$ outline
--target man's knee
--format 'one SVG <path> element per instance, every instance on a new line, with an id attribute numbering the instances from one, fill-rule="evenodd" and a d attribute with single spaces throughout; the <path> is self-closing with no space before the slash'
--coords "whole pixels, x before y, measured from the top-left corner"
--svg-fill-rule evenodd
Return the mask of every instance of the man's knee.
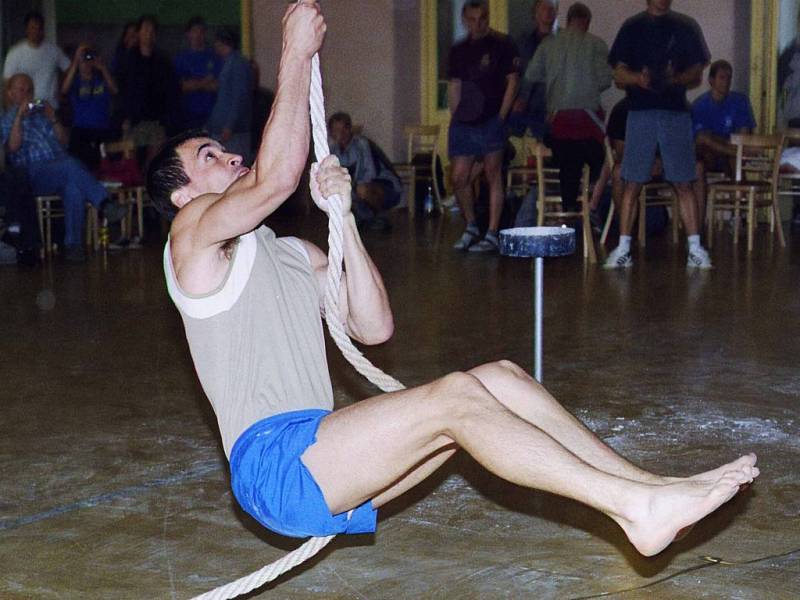
<path id="1" fill-rule="evenodd" d="M 453 372 L 434 382 L 430 390 L 430 397 L 436 401 L 436 405 L 447 418 L 463 419 L 485 411 L 493 404 L 499 404 L 482 383 L 479 378 L 469 373 L 461 372 Z"/>

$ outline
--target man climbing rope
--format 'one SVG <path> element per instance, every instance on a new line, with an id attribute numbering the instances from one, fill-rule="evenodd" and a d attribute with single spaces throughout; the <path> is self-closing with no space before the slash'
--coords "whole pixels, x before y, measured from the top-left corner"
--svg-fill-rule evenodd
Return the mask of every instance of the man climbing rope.
<path id="1" fill-rule="evenodd" d="M 170 140 L 154 159 L 148 173 L 148 192 L 162 212 L 175 216 L 163 257 L 169 291 L 181 314 L 197 373 L 217 415 L 225 452 L 230 458 L 232 487 L 240 505 L 266 527 L 289 536 L 322 536 L 375 531 L 376 509 L 419 483 L 461 448 L 489 470 L 510 482 L 576 499 L 604 513 L 618 523 L 637 550 L 646 556 L 660 552 L 683 530 L 716 509 L 759 474 L 754 454 L 689 478 L 662 477 L 640 469 L 607 447 L 519 367 L 505 360 L 447 376 L 417 388 L 383 394 L 334 411 L 320 315 L 329 262 L 318 246 L 296 238 L 278 238 L 260 223 L 286 200 L 298 185 L 309 147 L 308 109 L 312 59 L 322 43 L 326 26 L 316 1 L 304 0 L 289 7 L 283 20 L 283 43 L 275 104 L 256 159 L 250 170 L 214 140 L 192 132 Z M 393 318 L 383 280 L 360 240 L 350 208 L 350 178 L 333 156 L 312 167 L 311 185 L 314 202 L 327 213 L 329 198 L 337 194 L 342 200 L 344 265 L 338 315 L 326 314 L 329 319 L 340 318 L 351 336 L 365 344 L 384 343 L 393 333 Z"/>

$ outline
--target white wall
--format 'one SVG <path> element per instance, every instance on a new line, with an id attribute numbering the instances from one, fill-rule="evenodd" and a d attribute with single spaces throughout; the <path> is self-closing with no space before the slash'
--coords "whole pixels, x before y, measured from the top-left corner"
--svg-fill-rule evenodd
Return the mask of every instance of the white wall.
<path id="1" fill-rule="evenodd" d="M 419 121 L 419 9 L 417 0 L 375 0 L 363 1 L 340 0 L 322 3 L 328 27 L 325 44 L 320 54 L 327 115 L 340 110 L 350 113 L 355 124 L 364 124 L 364 132 L 384 148 L 391 158 L 398 160 L 402 157 L 402 128 L 404 124 Z M 263 85 L 274 89 L 277 76 L 277 65 L 281 43 L 280 23 L 287 4 L 277 0 L 254 0 L 254 55 L 261 68 Z"/>

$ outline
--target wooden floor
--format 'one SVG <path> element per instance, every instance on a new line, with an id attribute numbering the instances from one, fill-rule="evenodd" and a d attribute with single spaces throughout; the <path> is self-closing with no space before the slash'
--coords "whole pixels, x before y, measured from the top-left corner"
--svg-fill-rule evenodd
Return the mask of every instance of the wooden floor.
<path id="1" fill-rule="evenodd" d="M 684 246 L 673 247 L 665 236 L 652 240 L 629 272 L 608 272 L 585 265 L 580 255 L 545 262 L 544 381 L 552 393 L 618 451 L 652 471 L 671 474 L 697 473 L 748 451 L 758 452 L 762 475 L 754 486 L 697 526 L 687 538 L 653 559 L 639 558 L 610 519 L 573 502 L 516 487 L 492 477 L 468 458 L 459 456 L 413 493 L 382 510 L 377 535 L 337 538 L 319 558 L 260 591 L 263 597 L 299 599 L 498 598 L 686 598 L 788 599 L 800 596 L 800 234 L 789 235 L 789 248 L 782 250 L 762 230 L 751 258 L 722 231 L 715 242 L 712 272 L 686 272 Z M 213 417 L 193 371 L 179 318 L 167 296 L 161 268 L 161 242 L 151 239 L 141 251 L 95 256 L 85 265 L 54 264 L 31 271 L 0 267 L 0 597 L 4 599 L 188 598 L 264 566 L 298 544 L 266 532 L 234 505 Z M 411 224 L 398 212 L 392 233 L 365 233 L 365 242 L 385 276 L 396 313 L 396 334 L 388 344 L 367 351 L 372 360 L 410 386 L 499 357 L 508 358 L 532 370 L 532 264 L 527 260 L 457 254 L 450 249 L 462 226 L 453 216 Z M 376 393 L 329 347 L 330 366 L 339 407 Z M 323 222 L 314 218 L 300 224 L 300 234 L 323 242 Z M 275 225 L 281 233 L 297 232 L 284 220 Z"/>

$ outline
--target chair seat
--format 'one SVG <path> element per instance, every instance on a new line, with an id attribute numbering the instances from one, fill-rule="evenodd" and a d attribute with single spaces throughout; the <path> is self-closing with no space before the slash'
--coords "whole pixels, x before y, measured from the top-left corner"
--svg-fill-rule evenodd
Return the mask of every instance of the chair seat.
<path id="1" fill-rule="evenodd" d="M 715 182 L 709 185 L 709 190 L 726 191 L 737 191 L 753 189 L 754 190 L 762 190 L 771 188 L 771 182 L 763 181 L 740 182 L 730 181 L 723 181 L 719 182 Z"/>

